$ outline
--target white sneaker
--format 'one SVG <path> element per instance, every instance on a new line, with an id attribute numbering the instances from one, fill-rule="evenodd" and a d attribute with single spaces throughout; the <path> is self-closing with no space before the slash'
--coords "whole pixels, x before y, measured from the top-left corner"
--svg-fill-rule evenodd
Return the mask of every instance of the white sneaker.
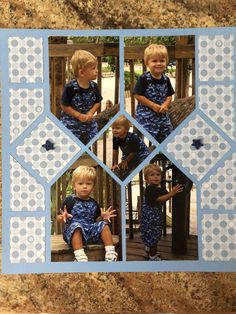
<path id="1" fill-rule="evenodd" d="M 86 254 L 82 254 L 80 255 L 74 258 L 76 259 L 73 261 L 78 262 L 88 262 L 88 258 Z"/>
<path id="2" fill-rule="evenodd" d="M 109 251 L 105 253 L 105 261 L 109 262 L 113 262 L 117 261 L 117 258 L 118 254 L 114 251 Z"/>
<path id="3" fill-rule="evenodd" d="M 156 255 L 152 256 L 149 255 L 149 261 L 161 261 L 160 255 L 157 253 Z"/>

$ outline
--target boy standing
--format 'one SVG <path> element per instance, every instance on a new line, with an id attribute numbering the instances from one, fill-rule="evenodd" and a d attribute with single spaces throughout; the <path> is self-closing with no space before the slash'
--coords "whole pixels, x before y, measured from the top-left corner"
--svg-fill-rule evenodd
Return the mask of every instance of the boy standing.
<path id="1" fill-rule="evenodd" d="M 172 132 L 173 128 L 168 114 L 168 110 L 171 102 L 174 91 L 169 79 L 163 72 L 164 72 L 168 63 L 168 51 L 164 45 L 151 44 L 144 50 L 144 63 L 150 70 L 141 75 L 136 84 L 134 90 L 134 95 L 138 102 L 136 113 L 136 119 L 157 141 L 161 142 Z"/>
<path id="2" fill-rule="evenodd" d="M 98 133 L 97 122 L 92 118 L 99 107 L 102 97 L 97 85 L 94 81 L 97 77 L 98 72 L 97 69 L 97 61 L 94 55 L 87 51 L 83 50 L 76 50 L 72 57 L 71 63 L 75 79 L 74 79 L 65 86 L 61 100 L 61 121 L 73 134 L 85 144 L 86 144 Z"/>

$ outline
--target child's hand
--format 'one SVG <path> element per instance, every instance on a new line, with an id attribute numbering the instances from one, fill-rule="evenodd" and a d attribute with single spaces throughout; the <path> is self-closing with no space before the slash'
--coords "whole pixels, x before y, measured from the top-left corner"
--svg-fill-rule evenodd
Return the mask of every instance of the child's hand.
<path id="1" fill-rule="evenodd" d="M 154 107 L 153 105 L 153 111 L 157 113 L 161 112 L 160 111 L 161 106 L 157 104 L 156 103 Z"/>
<path id="2" fill-rule="evenodd" d="M 108 220 L 108 222 L 111 222 L 110 218 L 117 216 L 117 215 L 113 213 L 117 211 L 115 210 L 113 210 L 111 205 L 107 210 L 103 208 L 100 208 L 101 212 L 101 216 L 103 220 Z"/>
<path id="3" fill-rule="evenodd" d="M 117 165 L 113 165 L 111 168 L 112 171 L 120 170 L 120 169 L 119 165 L 115 164 Z"/>
<path id="4" fill-rule="evenodd" d="M 179 184 L 178 184 L 172 188 L 171 192 L 174 196 L 175 195 L 183 191 L 183 186 Z"/>
<path id="5" fill-rule="evenodd" d="M 125 160 L 123 160 L 119 165 L 120 168 L 124 170 L 128 169 L 128 162 Z"/>
<path id="6" fill-rule="evenodd" d="M 168 110 L 169 109 L 167 105 L 164 105 L 160 106 L 159 114 L 160 113 L 166 113 Z"/>
<path id="7" fill-rule="evenodd" d="M 82 114 L 80 113 L 78 120 L 82 122 L 89 122 L 93 119 L 89 116 L 91 115 L 86 114 Z"/>
<path id="8" fill-rule="evenodd" d="M 66 223 L 66 222 L 68 218 L 72 218 L 73 216 L 67 212 L 67 209 L 65 204 L 63 211 L 62 209 L 60 209 L 61 215 L 60 215 L 65 223 Z"/>
<path id="9" fill-rule="evenodd" d="M 93 117 L 93 113 L 89 111 L 90 112 L 87 112 L 86 116 L 88 117 L 88 121 L 86 122 L 88 122 L 92 121 Z"/>

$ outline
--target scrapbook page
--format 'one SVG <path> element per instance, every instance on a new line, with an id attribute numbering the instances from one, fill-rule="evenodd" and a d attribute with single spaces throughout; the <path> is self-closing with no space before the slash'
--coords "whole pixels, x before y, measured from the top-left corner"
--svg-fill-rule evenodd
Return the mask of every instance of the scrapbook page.
<path id="1" fill-rule="evenodd" d="M 2 142 L 2 176 L 3 180 L 2 273 L 96 272 L 219 271 L 236 271 L 236 141 L 235 94 L 235 46 L 236 27 L 221 28 L 130 30 L 50 30 L 0 29 L 1 62 Z"/>

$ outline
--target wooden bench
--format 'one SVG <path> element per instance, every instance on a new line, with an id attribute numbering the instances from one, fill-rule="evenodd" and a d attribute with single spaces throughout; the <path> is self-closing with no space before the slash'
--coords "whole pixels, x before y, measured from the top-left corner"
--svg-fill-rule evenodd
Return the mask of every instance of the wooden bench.
<path id="1" fill-rule="evenodd" d="M 54 262 L 59 262 L 74 261 L 74 256 L 72 248 L 69 247 L 64 241 L 62 237 L 62 235 L 52 235 L 51 238 L 51 261 Z M 90 244 L 85 246 L 84 248 L 87 255 L 89 261 L 104 261 L 105 255 L 104 245 L 101 243 L 97 244 Z M 115 246 L 117 253 L 118 253 L 119 240 L 118 236 L 113 235 L 113 242 Z"/>

